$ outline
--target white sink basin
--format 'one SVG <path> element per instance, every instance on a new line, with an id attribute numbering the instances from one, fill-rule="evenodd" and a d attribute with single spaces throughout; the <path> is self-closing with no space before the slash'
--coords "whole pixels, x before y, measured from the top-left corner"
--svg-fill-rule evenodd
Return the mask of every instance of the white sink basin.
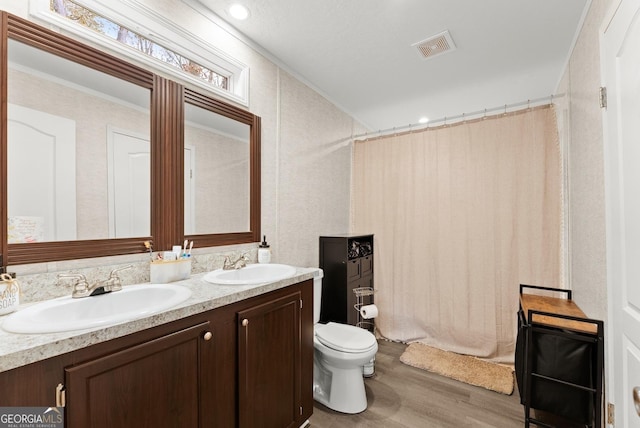
<path id="1" fill-rule="evenodd" d="M 143 285 L 127 286 L 120 291 L 91 297 L 79 298 L 64 297 L 47 301 L 30 306 L 9 315 L 1 325 L 4 330 L 15 333 L 51 333 L 90 328 L 102 327 L 125 321 L 129 321 L 151 315 L 173 307 L 186 300 L 191 296 L 191 289 L 179 285 L 159 284 L 141 284 Z"/>
<path id="2" fill-rule="evenodd" d="M 293 276 L 296 272 L 296 268 L 292 266 L 281 264 L 250 264 L 245 267 L 240 269 L 227 270 L 219 269 L 208 273 L 202 278 L 206 281 L 214 284 L 229 285 L 247 285 L 265 283 L 278 281 Z"/>

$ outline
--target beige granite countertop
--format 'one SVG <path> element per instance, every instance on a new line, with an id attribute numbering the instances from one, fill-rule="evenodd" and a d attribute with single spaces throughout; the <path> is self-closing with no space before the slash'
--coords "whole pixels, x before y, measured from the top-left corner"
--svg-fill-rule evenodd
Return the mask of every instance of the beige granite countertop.
<path id="1" fill-rule="evenodd" d="M 34 334 L 16 334 L 0 329 L 0 372 L 8 370 L 119 337 L 210 310 L 292 285 L 313 278 L 317 268 L 297 268 L 296 274 L 292 277 L 275 282 L 252 285 L 219 285 L 208 283 L 202 279 L 204 274 L 192 275 L 189 279 L 171 283 L 191 288 L 192 294 L 189 299 L 165 311 L 146 317 L 118 323 L 104 328 L 77 330 L 58 333 Z M 5 320 L 8 315 L 0 316 L 0 328 Z"/>

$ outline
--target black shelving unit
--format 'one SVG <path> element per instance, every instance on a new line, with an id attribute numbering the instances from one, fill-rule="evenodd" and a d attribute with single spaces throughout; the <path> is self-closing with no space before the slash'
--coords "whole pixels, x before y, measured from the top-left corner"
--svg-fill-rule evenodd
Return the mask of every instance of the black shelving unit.
<path id="1" fill-rule="evenodd" d="M 320 236 L 319 245 L 320 245 L 319 266 L 324 272 L 322 291 L 321 322 L 328 322 L 332 321 L 346 324 L 357 325 L 360 320 L 355 305 L 365 305 L 374 303 L 373 293 L 365 296 L 354 293 L 353 289 L 374 288 L 373 258 L 374 254 L 374 235 L 345 234 L 344 235 Z M 373 321 L 367 327 L 373 331 Z"/>

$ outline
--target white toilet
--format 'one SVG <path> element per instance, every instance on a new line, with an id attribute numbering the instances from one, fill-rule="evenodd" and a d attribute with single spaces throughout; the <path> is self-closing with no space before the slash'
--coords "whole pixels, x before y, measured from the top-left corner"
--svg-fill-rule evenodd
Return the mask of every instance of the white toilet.
<path id="1" fill-rule="evenodd" d="M 359 413 L 365 410 L 367 405 L 363 376 L 363 366 L 373 359 L 378 349 L 378 345 L 375 336 L 367 330 L 354 326 L 331 322 L 324 324 L 319 324 L 322 293 L 322 281 L 323 273 L 320 268 L 314 278 L 314 378 L 313 393 L 314 399 L 329 408 L 339 412 L 351 414 Z"/>

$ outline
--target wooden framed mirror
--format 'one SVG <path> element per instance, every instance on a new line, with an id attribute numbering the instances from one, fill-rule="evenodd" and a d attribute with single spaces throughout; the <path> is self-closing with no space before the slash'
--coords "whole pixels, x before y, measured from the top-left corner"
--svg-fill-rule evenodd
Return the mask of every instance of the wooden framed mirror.
<path id="1" fill-rule="evenodd" d="M 187 239 L 194 240 L 196 248 L 259 241 L 260 195 L 260 118 L 241 109 L 192 90 L 125 61 L 2 11 L 1 42 L 2 67 L 0 73 L 2 102 L 0 116 L 3 124 L 0 139 L 0 187 L 3 195 L 0 207 L 1 266 L 145 252 L 144 241 L 151 240 L 156 250 L 164 250 Z M 219 195 L 207 213 L 206 198 L 185 191 L 185 147 L 184 138 L 192 136 L 194 129 L 204 130 L 219 119 L 243 129 L 248 139 L 238 145 L 244 152 L 244 158 L 234 160 L 244 164 L 233 173 L 244 173 L 244 177 L 224 178 L 224 170 L 231 167 L 221 154 L 209 153 L 210 165 L 201 165 L 199 171 L 216 171 L 199 185 L 201 195 L 212 194 L 217 183 L 224 181 L 241 183 L 245 191 L 230 190 L 241 197 L 237 200 L 227 195 Z M 189 206 L 201 206 L 198 216 L 207 220 L 194 229 L 185 219 L 185 207 L 189 219 L 194 218 Z M 205 126 L 190 117 L 193 110 L 211 115 Z M 225 211 L 226 203 L 237 206 L 243 211 Z M 238 224 L 222 217 L 225 212 Z"/>
<path id="2" fill-rule="evenodd" d="M 250 113 L 189 89 L 185 89 L 184 104 L 184 142 L 185 154 L 190 153 L 195 161 L 190 173 L 184 175 L 193 178 L 192 196 L 185 196 L 185 213 L 192 214 L 184 218 L 186 239 L 193 240 L 196 245 L 201 247 L 256 242 L 260 240 L 260 145 L 261 125 L 260 118 Z M 184 186 L 186 195 L 189 186 Z M 187 206 L 190 200 L 192 205 Z"/>

